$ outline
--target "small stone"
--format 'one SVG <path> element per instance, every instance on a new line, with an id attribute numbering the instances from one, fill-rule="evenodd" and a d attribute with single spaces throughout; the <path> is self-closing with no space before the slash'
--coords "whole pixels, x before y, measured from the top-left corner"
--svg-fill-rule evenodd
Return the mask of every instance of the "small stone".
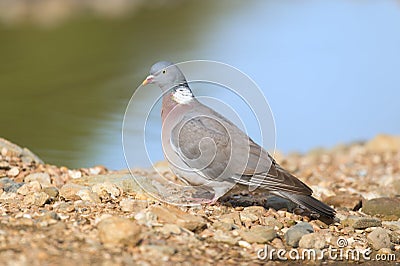
<path id="1" fill-rule="evenodd" d="M 116 199 L 118 197 L 122 195 L 122 189 L 121 189 L 116 185 L 112 183 L 108 182 L 103 182 L 105 183 L 96 184 L 93 186 L 92 187 L 92 191 L 99 195 L 99 196 L 103 201 L 107 201 L 112 199 Z"/>
<path id="2" fill-rule="evenodd" d="M 322 249 L 325 247 L 326 243 L 324 236 L 318 233 L 311 233 L 302 236 L 299 242 L 299 247 L 303 248 L 312 249 Z"/>
<path id="3" fill-rule="evenodd" d="M 384 227 L 394 231 L 400 230 L 400 221 L 383 221 L 382 223 Z"/>
<path id="4" fill-rule="evenodd" d="M 238 242 L 238 238 L 233 237 L 231 236 L 227 233 L 221 230 L 217 230 L 214 235 L 213 238 L 216 242 L 220 242 L 225 243 L 230 245 L 234 245 Z"/>
<path id="5" fill-rule="evenodd" d="M 75 201 L 74 204 L 75 211 L 81 214 L 85 214 L 86 215 L 91 213 L 92 212 L 92 208 L 95 204 L 93 202 L 82 200 L 77 200 L 79 201 Z"/>
<path id="6" fill-rule="evenodd" d="M 9 170 L 10 168 L 10 166 L 8 162 L 4 161 L 0 161 L 0 169 Z"/>
<path id="7" fill-rule="evenodd" d="M 135 208 L 135 200 L 129 199 L 130 198 L 125 198 L 121 200 L 119 204 L 120 206 L 122 211 L 127 212 L 133 212 Z"/>
<path id="8" fill-rule="evenodd" d="M 341 221 L 344 226 L 350 226 L 354 228 L 355 229 L 364 229 L 370 227 L 380 227 L 382 224 L 381 220 L 380 220 L 376 218 L 361 217 L 355 216 L 348 216 L 345 220 Z"/>
<path id="9" fill-rule="evenodd" d="M 364 213 L 371 215 L 379 216 L 382 217 L 387 220 L 397 220 L 400 216 L 400 199 L 398 198 L 390 198 L 384 197 L 382 198 L 377 198 L 363 201 L 363 207 L 362 209 Z"/>
<path id="10" fill-rule="evenodd" d="M 47 194 L 49 195 L 49 197 L 54 199 L 55 198 L 59 195 L 59 191 L 56 187 L 50 186 L 48 187 L 46 187 L 42 188 L 42 191 Z"/>
<path id="11" fill-rule="evenodd" d="M 173 223 L 185 228 L 191 231 L 196 231 L 194 230 L 200 229 L 206 226 L 206 222 L 202 217 L 193 215 L 182 211 L 175 207 L 159 206 L 153 206 L 150 208 L 150 212 L 154 213 L 158 218 L 168 223 Z"/>
<path id="12" fill-rule="evenodd" d="M 76 195 L 80 197 L 82 200 L 91 202 L 96 203 L 101 203 L 101 201 L 98 195 L 90 190 L 86 188 L 84 189 L 82 189 L 77 192 Z"/>
<path id="13" fill-rule="evenodd" d="M 241 213 L 240 214 L 240 219 L 243 223 L 250 222 L 250 223 L 253 222 L 257 221 L 259 218 L 256 214 L 245 212 Z"/>
<path id="14" fill-rule="evenodd" d="M 363 197 L 359 195 L 336 195 L 328 197 L 327 198 L 323 200 L 326 204 L 335 206 L 336 207 L 344 207 L 350 210 L 357 210 L 361 208 L 361 204 L 363 199 Z"/>
<path id="15" fill-rule="evenodd" d="M 241 222 L 239 212 L 235 211 L 235 212 L 222 215 L 221 216 L 219 220 L 221 222 L 227 223 L 230 224 L 241 225 Z"/>
<path id="16" fill-rule="evenodd" d="M 383 248 L 390 248 L 391 245 L 390 241 L 390 237 L 386 229 L 380 228 L 376 228 L 374 231 L 369 234 L 368 233 L 367 239 L 368 241 L 375 250 L 379 250 Z"/>
<path id="17" fill-rule="evenodd" d="M 217 221 L 213 223 L 213 228 L 217 229 L 217 230 L 219 229 L 224 231 L 228 231 L 232 230 L 233 227 L 234 229 L 234 225 L 230 223 L 220 222 L 221 221 Z"/>
<path id="18" fill-rule="evenodd" d="M 64 198 L 66 200 L 71 200 L 73 201 L 82 199 L 76 194 L 81 190 L 84 189 L 88 189 L 87 187 L 71 183 L 68 183 L 61 187 L 60 192 L 60 197 Z"/>
<path id="19" fill-rule="evenodd" d="M 269 216 L 265 217 L 263 217 L 262 220 L 262 224 L 275 227 L 278 229 L 282 229 L 283 228 L 283 224 L 279 221 L 273 217 Z"/>
<path id="20" fill-rule="evenodd" d="M 19 167 L 12 167 L 7 173 L 8 176 L 12 177 L 16 177 L 19 173 L 20 172 L 18 168 Z"/>
<path id="21" fill-rule="evenodd" d="M 16 199 L 17 197 L 17 193 L 13 192 L 6 192 L 4 191 L 0 196 L 0 201 L 3 202 L 10 202 Z"/>
<path id="22" fill-rule="evenodd" d="M 169 235 L 173 234 L 177 235 L 181 233 L 181 231 L 180 227 L 174 224 L 164 224 L 159 230 L 162 234 L 166 235 L 170 236 Z"/>
<path id="23" fill-rule="evenodd" d="M 299 242 L 302 237 L 307 234 L 313 233 L 314 231 L 313 227 L 309 223 L 305 222 L 300 222 L 289 229 L 285 234 L 285 239 L 287 244 L 293 247 L 298 247 Z"/>
<path id="24" fill-rule="evenodd" d="M 17 193 L 22 195 L 26 195 L 32 192 L 39 192 L 41 190 L 41 186 L 39 182 L 37 181 L 31 181 L 31 182 L 23 184 L 19 189 L 18 187 Z"/>
<path id="25" fill-rule="evenodd" d="M 58 211 L 64 213 L 66 213 L 73 212 L 75 209 L 74 205 L 70 202 L 61 202 L 58 206 Z"/>
<path id="26" fill-rule="evenodd" d="M 34 223 L 33 219 L 24 217 L 20 217 L 22 218 L 15 219 L 11 225 L 16 227 L 21 226 L 21 227 L 32 226 L 34 225 Z"/>
<path id="27" fill-rule="evenodd" d="M 135 223 L 131 220 L 125 218 L 119 217 L 114 217 L 114 216 L 105 219 L 99 222 L 98 226 L 98 232 L 100 240 L 103 244 L 109 245 L 122 244 L 131 245 L 135 245 L 139 242 L 141 230 L 140 226 Z"/>
<path id="28" fill-rule="evenodd" d="M 77 179 L 82 177 L 82 173 L 80 171 L 76 170 L 68 170 L 68 175 L 73 179 Z"/>
<path id="29" fill-rule="evenodd" d="M 390 237 L 390 241 L 395 244 L 400 244 L 400 230 L 396 231 L 390 231 L 389 233 Z"/>
<path id="30" fill-rule="evenodd" d="M 171 246 L 165 245 L 142 245 L 138 248 L 142 254 L 146 254 L 146 257 L 151 258 L 156 258 L 158 263 L 162 264 L 164 264 L 159 262 L 168 261 L 170 260 L 169 256 L 173 255 L 177 252 L 176 248 Z M 146 264 L 144 265 L 148 265 L 150 264 Z"/>
<path id="31" fill-rule="evenodd" d="M 50 211 L 52 212 L 47 212 L 43 215 L 39 217 L 38 221 L 40 226 L 44 227 L 50 225 L 54 224 L 61 220 L 57 213 Z"/>
<path id="32" fill-rule="evenodd" d="M 48 173 L 32 173 L 25 177 L 24 180 L 26 182 L 35 181 L 39 182 L 42 187 L 46 187 L 51 186 L 51 181 L 50 177 Z"/>
<path id="33" fill-rule="evenodd" d="M 238 245 L 241 247 L 246 248 L 248 249 L 252 247 L 250 243 L 246 242 L 247 241 L 240 240 L 239 242 L 238 240 Z"/>
<path id="34" fill-rule="evenodd" d="M 239 235 L 243 238 L 242 239 L 250 243 L 258 243 L 262 244 L 272 240 L 277 236 L 276 232 L 273 227 L 265 226 L 256 226 L 254 227 L 253 227 L 249 230 L 241 230 Z"/>
<path id="35" fill-rule="evenodd" d="M 149 211 L 141 211 L 137 213 L 136 213 L 134 217 L 138 224 L 148 226 L 146 227 L 150 227 L 155 226 L 155 225 L 160 226 L 160 223 L 157 222 L 157 216 L 153 213 Z"/>
<path id="36" fill-rule="evenodd" d="M 23 183 L 16 183 L 13 179 L 9 178 L 0 178 L 0 188 L 1 188 L 6 192 L 11 192 L 16 193 L 19 188 L 23 185 L 25 184 Z"/>
<path id="37" fill-rule="evenodd" d="M 34 192 L 29 194 L 28 194 L 25 196 L 23 201 L 25 205 L 28 205 L 44 206 L 45 204 L 49 199 L 49 195 L 43 192 Z"/>
<path id="38" fill-rule="evenodd" d="M 3 147 L 1 150 L 1 155 L 5 157 L 7 156 L 8 150 L 7 148 Z"/>

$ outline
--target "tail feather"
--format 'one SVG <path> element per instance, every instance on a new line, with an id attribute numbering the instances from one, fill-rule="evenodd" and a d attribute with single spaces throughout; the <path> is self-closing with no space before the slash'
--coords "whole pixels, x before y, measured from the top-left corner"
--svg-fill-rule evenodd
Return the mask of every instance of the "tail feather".
<path id="1" fill-rule="evenodd" d="M 336 211 L 332 208 L 326 204 L 316 199 L 310 195 L 306 195 L 284 192 L 280 191 L 278 192 L 273 192 L 273 194 L 277 195 L 292 201 L 293 202 L 311 211 L 328 218 L 334 218 L 336 213 Z"/>

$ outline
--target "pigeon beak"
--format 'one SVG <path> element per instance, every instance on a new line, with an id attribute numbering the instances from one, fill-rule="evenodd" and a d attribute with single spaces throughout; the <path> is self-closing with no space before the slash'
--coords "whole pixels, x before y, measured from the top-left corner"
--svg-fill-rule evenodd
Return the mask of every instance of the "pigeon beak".
<path id="1" fill-rule="evenodd" d="M 142 85 L 146 85 L 152 83 L 154 78 L 154 76 L 153 75 L 149 75 L 143 82 Z"/>

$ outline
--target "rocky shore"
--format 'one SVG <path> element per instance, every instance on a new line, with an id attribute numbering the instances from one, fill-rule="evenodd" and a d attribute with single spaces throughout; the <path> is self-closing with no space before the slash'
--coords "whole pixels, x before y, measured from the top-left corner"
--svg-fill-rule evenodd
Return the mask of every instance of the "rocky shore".
<path id="1" fill-rule="evenodd" d="M 32 152 L 0 138 L 0 265 L 86 265 L 91 264 L 114 265 L 235 265 L 282 264 L 285 260 L 313 264 L 359 263 L 370 264 L 387 262 L 391 264 L 400 263 L 400 137 L 381 135 L 367 142 L 340 146 L 327 150 L 314 150 L 305 155 L 295 154 L 284 156 L 277 154 L 277 161 L 313 188 L 316 197 L 335 207 L 340 222 L 329 224 L 292 213 L 294 204 L 264 195 L 237 195 L 222 203 L 189 208 L 172 206 L 158 201 L 144 192 L 127 171 L 110 171 L 101 165 L 90 168 L 72 169 L 46 164 Z M 140 178 L 150 180 L 156 173 L 151 169 L 137 169 L 133 172 Z M 165 165 L 159 164 L 165 175 L 171 175 Z"/>

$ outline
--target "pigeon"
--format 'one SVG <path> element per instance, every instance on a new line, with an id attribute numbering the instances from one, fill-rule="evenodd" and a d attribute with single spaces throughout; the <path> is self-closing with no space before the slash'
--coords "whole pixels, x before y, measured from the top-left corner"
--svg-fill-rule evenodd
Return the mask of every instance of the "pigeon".
<path id="1" fill-rule="evenodd" d="M 178 66 L 170 62 L 163 61 L 155 63 L 151 68 L 149 76 L 143 81 L 142 85 L 155 84 L 163 91 L 161 116 L 162 120 L 162 140 L 163 151 L 171 169 L 177 177 L 186 184 L 193 186 L 205 186 L 212 190 L 214 197 L 207 203 L 214 203 L 226 194 L 249 192 L 254 189 L 289 200 L 318 218 L 323 217 L 330 219 L 335 218 L 335 210 L 326 204 L 312 197 L 312 189 L 286 170 L 281 167 L 267 151 L 256 143 L 238 127 L 229 120 L 211 108 L 201 103 L 194 95 L 184 75 Z"/>

